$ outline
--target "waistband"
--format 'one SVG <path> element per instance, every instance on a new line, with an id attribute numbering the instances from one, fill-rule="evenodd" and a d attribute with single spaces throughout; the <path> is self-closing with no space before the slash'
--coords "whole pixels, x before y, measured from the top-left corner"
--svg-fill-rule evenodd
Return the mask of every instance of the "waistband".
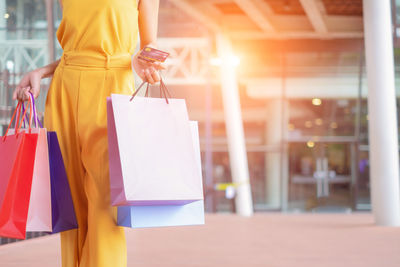
<path id="1" fill-rule="evenodd" d="M 72 66 L 102 68 L 108 69 L 113 68 L 131 68 L 131 61 L 132 55 L 128 53 L 124 53 L 112 55 L 104 55 L 97 53 L 84 52 L 72 51 L 67 51 L 63 53 L 61 59 L 61 63 L 67 66 Z"/>

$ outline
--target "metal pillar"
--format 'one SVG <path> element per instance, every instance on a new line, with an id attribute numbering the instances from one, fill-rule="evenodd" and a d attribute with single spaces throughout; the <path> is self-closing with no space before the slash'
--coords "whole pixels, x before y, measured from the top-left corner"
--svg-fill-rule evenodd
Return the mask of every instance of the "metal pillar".
<path id="1" fill-rule="evenodd" d="M 238 88 L 235 70 L 235 67 L 232 63 L 232 51 L 230 43 L 223 35 L 217 35 L 217 44 L 218 54 L 222 61 L 220 72 L 224 111 L 229 153 L 230 163 L 233 182 L 237 185 L 237 195 L 235 199 L 236 209 L 238 214 L 244 216 L 251 216 L 253 213 L 253 209 L 250 185 L 249 180 L 249 174 L 245 141 L 243 126 Z"/>
<path id="2" fill-rule="evenodd" d="M 372 209 L 375 219 L 376 225 L 389 226 L 400 226 L 399 170 L 398 137 L 396 110 L 396 103 L 394 73 L 394 66 L 390 0 L 364 0 L 363 5 L 366 58 L 368 90 L 369 130 L 371 195 Z"/>

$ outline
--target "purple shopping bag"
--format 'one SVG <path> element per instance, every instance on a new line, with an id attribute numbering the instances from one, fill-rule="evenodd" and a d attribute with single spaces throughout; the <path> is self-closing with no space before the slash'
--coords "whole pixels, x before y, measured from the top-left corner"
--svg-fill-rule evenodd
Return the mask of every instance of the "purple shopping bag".
<path id="1" fill-rule="evenodd" d="M 52 219 L 53 233 L 56 233 L 77 228 L 78 227 L 69 184 L 67 177 L 63 160 L 56 132 L 48 132 L 49 163 L 50 167 L 51 187 Z"/>

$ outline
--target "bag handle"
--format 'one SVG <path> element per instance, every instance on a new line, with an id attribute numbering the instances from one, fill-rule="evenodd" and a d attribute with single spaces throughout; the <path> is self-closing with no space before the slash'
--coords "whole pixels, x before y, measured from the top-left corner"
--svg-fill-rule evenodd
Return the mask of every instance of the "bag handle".
<path id="1" fill-rule="evenodd" d="M 11 116 L 11 120 L 5 133 L 2 139 L 3 143 L 5 140 L 7 135 L 13 121 L 16 116 L 17 112 L 17 110 L 19 115 L 19 111 L 21 103 L 19 102 L 16 108 L 13 113 L 12 118 Z"/>
<path id="2" fill-rule="evenodd" d="M 20 130 L 22 126 L 23 119 L 26 115 L 27 110 L 25 109 L 22 113 L 22 117 L 19 115 L 21 115 L 22 107 L 22 103 L 20 102 L 18 102 L 17 106 L 13 113 L 12 117 L 5 133 L 2 139 L 3 143 L 5 141 L 10 128 L 11 128 L 12 123 L 16 117 L 16 123 L 14 127 L 15 131 L 15 134 L 18 135 Z M 33 113 L 33 108 L 31 103 L 29 103 L 30 109 L 29 131 L 30 134 L 31 132 L 31 125 Z"/>
<path id="3" fill-rule="evenodd" d="M 29 119 L 27 113 L 25 110 L 25 106 L 24 102 L 20 102 L 21 104 L 21 106 L 18 110 L 17 108 L 16 119 L 17 117 L 16 125 L 18 125 L 20 121 L 20 117 L 21 119 L 21 126 L 23 123 L 23 127 L 26 128 L 25 121 L 25 120 L 29 122 L 30 127 L 29 128 L 29 132 L 31 132 L 32 119 L 36 117 L 37 120 L 36 110 L 34 102 L 34 98 L 32 93 L 30 92 L 29 91 L 30 96 L 30 100 L 29 98 L 30 104 L 30 115 Z M 20 115 L 21 109 L 24 115 L 21 118 Z M 35 123 L 37 129 L 37 122 L 35 119 Z M 20 126 L 21 127 L 15 127 L 19 129 L 22 127 Z"/>
<path id="4" fill-rule="evenodd" d="M 165 98 L 167 104 L 169 104 L 168 98 L 171 98 L 171 96 L 165 85 L 161 77 L 160 82 L 160 87 L 159 85 L 160 92 L 160 96 L 164 98 Z M 145 92 L 145 97 L 148 97 L 149 85 L 149 83 L 145 81 L 143 81 L 141 85 L 135 91 L 130 99 L 131 102 L 137 94 L 144 85 L 147 84 L 146 93 Z M 168 97 L 167 96 L 168 93 Z"/>
<path id="5" fill-rule="evenodd" d="M 23 111 L 22 112 L 22 116 L 19 116 L 21 112 L 23 104 L 24 103 L 19 103 L 19 109 L 17 118 L 17 122 L 15 128 L 16 129 L 15 133 L 18 134 L 22 126 L 23 121 L 25 116 L 27 116 L 27 109 Z M 29 133 L 31 133 L 31 129 L 33 116 L 33 106 L 30 101 L 29 104 L 30 109 L 29 120 Z"/>
<path id="6" fill-rule="evenodd" d="M 160 94 L 162 97 L 163 93 L 167 104 L 169 104 L 169 102 L 167 96 L 165 92 L 167 92 L 170 98 L 171 98 L 171 95 L 170 95 L 160 74 Z M 149 83 L 145 81 L 143 81 L 141 85 L 135 91 L 130 99 L 131 102 L 133 99 L 142 87 L 147 83 L 145 97 L 148 97 Z M 132 55 L 131 58 L 131 68 L 133 77 L 135 77 L 133 61 L 134 57 L 134 55 Z"/>
<path id="7" fill-rule="evenodd" d="M 35 128 L 43 128 L 43 126 L 38 118 L 37 111 L 35 104 L 35 100 L 33 94 L 30 92 L 29 91 L 30 97 L 30 101 L 33 108 L 33 117 L 35 124 Z M 25 115 L 24 122 L 24 128 L 25 126 L 25 121 L 29 121 L 27 115 Z M 24 113 L 25 107 L 24 102 L 22 105 L 22 110 Z"/>

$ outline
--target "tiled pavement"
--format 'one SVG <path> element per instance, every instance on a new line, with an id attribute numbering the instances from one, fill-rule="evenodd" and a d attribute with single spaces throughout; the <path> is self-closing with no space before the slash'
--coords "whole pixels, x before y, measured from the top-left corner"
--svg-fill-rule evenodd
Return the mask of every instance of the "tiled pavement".
<path id="1" fill-rule="evenodd" d="M 251 218 L 244 218 L 233 215 L 213 214 L 206 215 L 206 226 L 175 227 L 152 229 L 127 229 L 128 251 L 128 266 L 155 267 L 187 267 L 193 266 L 200 267 L 245 267 L 249 266 L 284 267 L 317 267 L 400 267 L 400 228 L 374 226 L 371 214 L 294 214 L 267 213 L 255 215 Z M 55 267 L 60 266 L 60 254 L 59 235 L 53 235 L 16 243 L 0 246 L 0 267 Z"/>

